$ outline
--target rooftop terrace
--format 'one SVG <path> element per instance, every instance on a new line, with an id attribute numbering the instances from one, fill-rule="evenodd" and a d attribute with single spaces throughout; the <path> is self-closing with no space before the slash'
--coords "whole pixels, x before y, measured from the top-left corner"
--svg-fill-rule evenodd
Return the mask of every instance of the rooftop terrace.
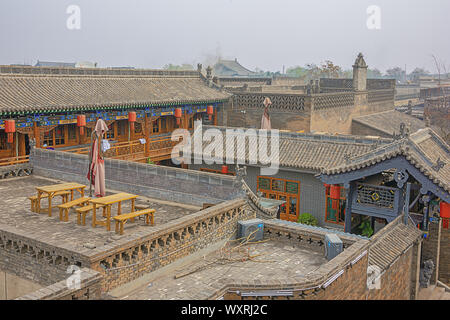
<path id="1" fill-rule="evenodd" d="M 263 283 L 267 280 L 285 282 L 294 277 L 303 277 L 317 269 L 327 261 L 322 253 L 316 252 L 273 240 L 239 247 L 236 244 L 222 248 L 188 263 L 171 272 L 167 272 L 144 283 L 137 289 L 127 294 L 117 295 L 119 299 L 133 300 L 162 299 L 166 300 L 175 299 L 207 299 L 214 295 L 224 284 L 226 280 L 242 281 L 251 280 L 259 280 Z M 116 291 L 120 293 L 120 288 Z"/>
<path id="2" fill-rule="evenodd" d="M 137 233 L 154 227 L 145 225 L 143 221 L 136 220 L 136 223 L 125 224 L 124 235 L 120 236 L 114 232 L 114 223 L 112 227 L 112 231 L 108 232 L 103 226 L 91 227 L 92 215 L 86 215 L 86 226 L 77 225 L 77 215 L 73 210 L 69 214 L 69 222 L 60 222 L 58 208 L 54 207 L 52 211 L 52 218 L 45 213 L 37 214 L 30 210 L 30 201 L 27 197 L 37 194 L 35 187 L 65 182 L 34 176 L 0 180 L 0 191 L 2 195 L 0 199 L 0 228 L 11 227 L 33 239 L 45 242 L 59 247 L 63 246 L 71 251 L 78 252 L 85 250 L 86 246 L 99 248 L 118 239 L 126 239 Z M 145 205 L 155 209 L 155 226 L 161 225 L 199 210 L 193 206 L 183 205 L 162 201 L 157 201 L 140 196 L 136 201 L 136 205 Z M 130 201 L 125 201 L 122 207 L 122 212 L 130 212 Z M 47 199 L 41 199 L 41 208 L 48 208 Z M 60 197 L 55 197 L 56 201 L 55 206 L 61 203 Z M 112 211 L 114 216 L 117 205 L 113 205 Z M 107 194 L 113 194 L 112 190 L 108 190 Z M 101 217 L 101 209 L 96 216 Z"/>

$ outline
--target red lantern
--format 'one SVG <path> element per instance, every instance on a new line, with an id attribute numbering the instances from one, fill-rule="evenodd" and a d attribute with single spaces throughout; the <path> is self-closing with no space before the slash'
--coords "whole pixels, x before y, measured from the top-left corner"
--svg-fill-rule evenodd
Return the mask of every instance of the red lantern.
<path id="1" fill-rule="evenodd" d="M 80 135 L 84 136 L 84 128 L 86 125 L 86 116 L 84 115 L 77 115 L 77 125 L 80 129 Z"/>
<path id="2" fill-rule="evenodd" d="M 214 110 L 212 105 L 208 105 L 210 106 L 207 106 L 207 113 L 209 116 L 209 120 L 210 120 L 212 119 L 213 111 Z"/>
<path id="3" fill-rule="evenodd" d="M 131 111 L 129 112 L 128 113 L 128 120 L 130 124 L 130 128 L 131 132 L 134 132 L 134 124 L 136 121 L 136 112 Z"/>
<path id="4" fill-rule="evenodd" d="M 222 171 L 221 169 L 222 174 L 227 174 L 228 172 L 228 166 L 224 165 L 222 165 Z"/>
<path id="5" fill-rule="evenodd" d="M 339 205 L 340 195 L 340 186 L 338 185 L 331 185 L 330 188 L 330 197 L 332 200 L 332 209 L 337 210 Z"/>
<path id="6" fill-rule="evenodd" d="M 7 134 L 7 142 L 9 143 L 13 143 L 14 137 L 13 133 L 14 134 L 16 132 L 15 127 L 15 120 L 6 120 L 4 121 L 5 127 L 5 131 Z"/>
<path id="7" fill-rule="evenodd" d="M 330 190 L 330 196 L 332 199 L 336 199 L 338 200 L 340 199 L 341 189 L 339 185 L 331 185 Z"/>
<path id="8" fill-rule="evenodd" d="M 440 215 L 443 220 L 443 227 L 444 229 L 448 229 L 449 228 L 450 210 L 450 204 L 442 201 L 440 204 Z"/>
<path id="9" fill-rule="evenodd" d="M 176 122 L 178 126 L 180 123 L 180 119 L 182 116 L 182 109 L 180 108 L 176 108 L 174 112 L 175 118 L 176 116 Z"/>

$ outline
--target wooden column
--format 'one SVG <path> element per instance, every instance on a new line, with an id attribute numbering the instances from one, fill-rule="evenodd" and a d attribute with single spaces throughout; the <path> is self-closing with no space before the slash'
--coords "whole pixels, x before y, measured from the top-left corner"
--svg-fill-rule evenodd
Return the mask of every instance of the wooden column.
<path id="1" fill-rule="evenodd" d="M 152 129 L 152 122 L 150 121 L 148 116 L 146 112 L 145 114 L 145 128 L 144 130 L 146 142 L 145 147 L 145 156 L 148 157 L 150 149 L 149 150 L 150 145 L 149 141 L 150 137 L 150 133 Z"/>
<path id="2" fill-rule="evenodd" d="M 185 112 L 183 121 L 184 123 L 183 127 L 184 129 L 188 129 L 189 123 L 189 115 Z"/>
<path id="3" fill-rule="evenodd" d="M 34 136 L 35 140 L 35 146 L 36 148 L 40 148 L 41 147 L 40 132 L 38 125 L 37 127 L 37 122 L 34 122 L 33 127 Z"/>
<path id="4" fill-rule="evenodd" d="M 355 191 L 355 183 L 350 181 L 350 185 L 348 193 L 347 192 L 346 207 L 345 220 L 344 231 L 347 233 L 351 233 L 351 225 L 352 207 L 352 203 Z"/>
<path id="5" fill-rule="evenodd" d="M 214 120 L 214 122 L 213 122 L 216 127 L 217 125 L 217 106 L 214 110 L 214 116 L 213 114 Z"/>

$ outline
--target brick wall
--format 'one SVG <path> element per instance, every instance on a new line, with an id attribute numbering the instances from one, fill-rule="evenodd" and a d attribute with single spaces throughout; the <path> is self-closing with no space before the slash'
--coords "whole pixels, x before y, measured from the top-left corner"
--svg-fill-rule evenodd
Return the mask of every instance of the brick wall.
<path id="1" fill-rule="evenodd" d="M 189 255 L 214 243 L 233 237 L 237 230 L 237 221 L 250 219 L 255 217 L 255 212 L 248 209 L 246 202 L 241 199 L 223 203 L 187 216 L 153 228 L 150 234 L 132 241 L 127 240 L 122 243 L 120 239 L 114 243 L 114 247 L 106 251 L 100 248 L 100 254 L 92 253 L 92 259 L 91 268 L 101 273 L 104 277 L 102 281 L 102 291 L 108 291 L 138 278 L 149 272 L 154 271 L 179 259 Z"/>
<path id="2" fill-rule="evenodd" d="M 0 228 L 0 270 L 5 271 L 25 279 L 27 279 L 42 285 L 50 285 L 67 277 L 67 268 L 71 265 L 76 265 L 80 267 L 84 267 L 89 265 L 88 260 L 83 256 L 75 252 L 71 252 L 47 243 L 48 238 L 44 236 L 40 239 L 30 239 L 29 234 L 10 226 L 2 225 Z"/>
<path id="3" fill-rule="evenodd" d="M 396 262 L 391 265 L 381 277 L 380 289 L 369 290 L 367 298 L 369 300 L 409 300 L 411 295 L 412 285 L 412 273 L 415 274 L 413 255 L 414 247 L 410 247 L 405 253 L 400 256 Z"/>
<path id="4" fill-rule="evenodd" d="M 445 229 L 441 228 L 440 254 L 439 261 L 439 280 L 449 286 L 450 286 L 450 229 Z"/>
<path id="5" fill-rule="evenodd" d="M 368 136 L 379 136 L 385 138 L 391 138 L 391 136 L 379 130 L 372 128 L 368 126 L 355 121 L 352 121 L 351 130 L 351 134 L 353 135 Z"/>
<path id="6" fill-rule="evenodd" d="M 20 297 L 15 300 L 97 300 L 101 298 L 101 275 L 96 271 L 86 268 L 80 269 L 79 280 L 79 285 L 71 289 L 68 286 L 66 280 L 61 281 Z"/>
<path id="7" fill-rule="evenodd" d="M 159 199 L 200 206 L 204 203 L 217 203 L 224 200 L 234 199 L 243 195 L 238 180 L 234 177 L 162 166 L 152 165 L 121 160 L 105 159 L 105 167 L 106 185 L 108 189 L 121 191 Z M 34 148 L 32 153 L 30 161 L 33 166 L 35 174 L 60 180 L 76 182 L 89 185 L 87 178 L 88 156 L 64 152 Z"/>
<path id="8" fill-rule="evenodd" d="M 263 283 L 248 281 L 244 283 L 234 283 L 230 282 L 211 299 L 222 295 L 226 299 L 243 299 L 242 292 L 248 292 L 259 293 L 261 299 L 290 299 L 313 300 L 372 300 L 376 299 L 385 300 L 394 300 L 399 299 L 408 300 L 415 297 L 414 292 L 415 286 L 414 279 L 417 279 L 417 272 L 415 262 L 419 245 L 413 242 L 407 250 L 399 254 L 391 265 L 380 276 L 380 289 L 367 289 L 367 277 L 370 249 L 381 237 L 395 231 L 393 228 L 387 228 L 384 232 L 380 231 L 379 235 L 372 240 L 357 239 L 350 235 L 338 234 L 344 243 L 345 250 L 340 254 L 313 272 L 300 279 L 290 279 L 285 283 L 271 283 L 269 279 Z M 310 250 L 323 250 L 322 243 L 325 231 L 319 231 L 300 225 L 293 225 L 279 230 L 279 224 L 275 221 L 269 222 L 265 221 L 265 237 L 275 238 L 279 241 L 285 241 Z M 277 295 L 277 290 L 285 290 L 286 296 Z M 255 297 L 245 297 L 245 299 L 255 299 Z"/>
<path id="9" fill-rule="evenodd" d="M 427 260 L 432 260 L 435 266 L 431 279 L 431 283 L 435 283 L 435 277 L 437 258 L 438 242 L 438 238 L 439 224 L 433 221 L 429 223 L 429 232 L 427 238 L 423 240 L 422 247 L 422 252 L 421 263 Z"/>

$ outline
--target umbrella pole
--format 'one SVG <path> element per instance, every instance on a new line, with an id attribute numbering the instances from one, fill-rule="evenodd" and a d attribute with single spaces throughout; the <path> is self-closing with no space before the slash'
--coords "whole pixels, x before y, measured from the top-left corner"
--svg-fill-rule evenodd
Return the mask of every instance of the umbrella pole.
<path id="1" fill-rule="evenodd" d="M 93 136 L 95 131 L 93 131 L 90 138 L 91 138 L 91 145 L 89 149 L 89 170 L 88 168 L 90 185 L 89 192 L 89 197 L 93 198 L 92 197 L 92 171 L 91 169 L 92 165 L 92 161 L 93 153 L 92 155 L 93 140 Z"/>

